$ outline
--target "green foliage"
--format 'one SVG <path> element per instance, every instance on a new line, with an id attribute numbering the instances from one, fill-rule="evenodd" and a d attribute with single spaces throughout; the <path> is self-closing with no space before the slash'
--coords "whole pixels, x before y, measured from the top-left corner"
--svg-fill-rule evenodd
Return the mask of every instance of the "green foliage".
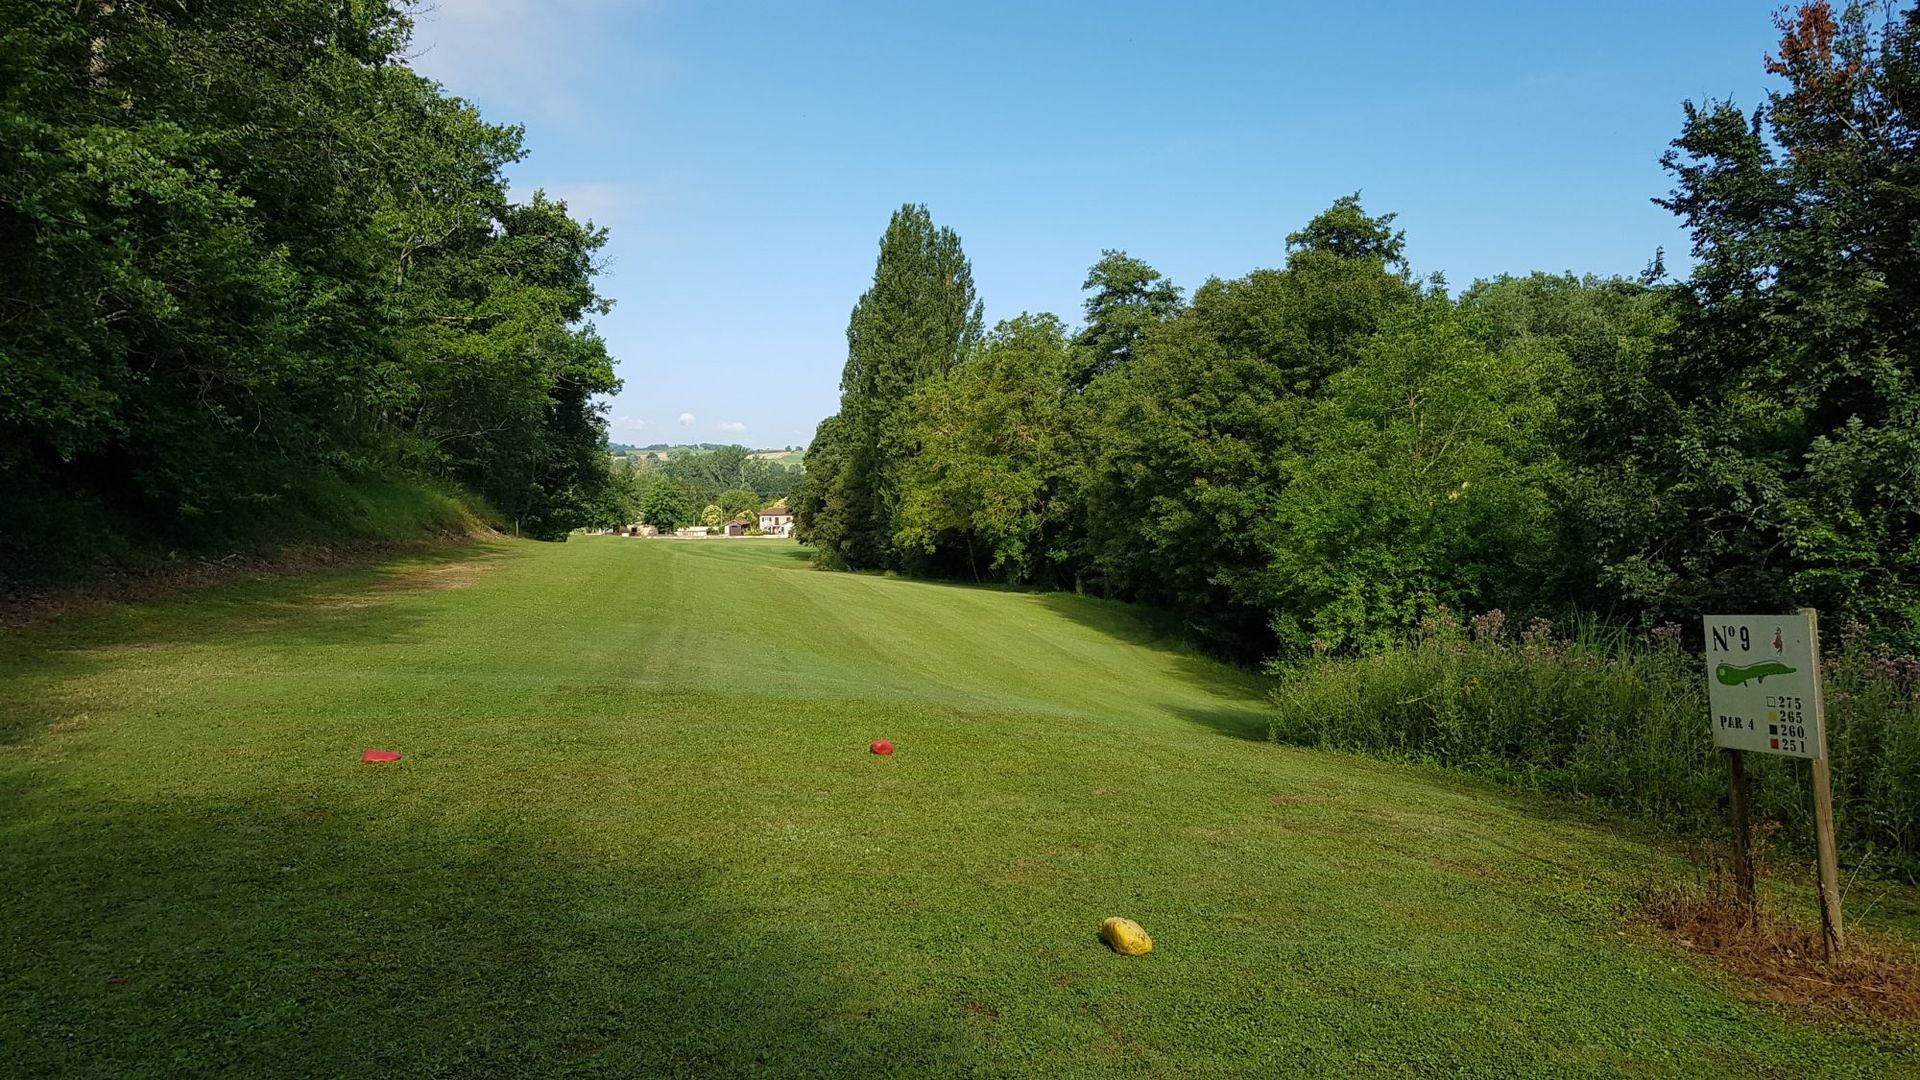
<path id="1" fill-rule="evenodd" d="M 1319 254 L 1342 260 L 1365 260 L 1405 268 L 1404 232 L 1392 229 L 1391 224 L 1397 215 L 1390 213 L 1376 217 L 1368 215 L 1361 205 L 1359 192 L 1338 198 L 1327 210 L 1317 215 L 1302 229 L 1288 235 L 1287 242 L 1290 251 Z"/>
<path id="2" fill-rule="evenodd" d="M 544 197 L 511 204 L 501 170 L 523 155 L 520 130 L 492 124 L 403 65 L 411 30 L 408 3 L 280 0 L 261 3 L 11 5 L 0 53 L 0 297 L 0 518 L 80 516 L 116 520 L 136 548 L 205 547 L 257 516 L 288 516 L 290 494 L 320 475 L 420 474 L 470 484 L 531 535 L 558 536 L 585 520 L 607 481 L 597 396 L 618 386 L 603 345 L 582 317 L 606 309 L 590 284 L 603 232 L 576 223 Z M 24 566 L 47 536 L 9 528 L 0 539 L 0 565 Z"/>
<path id="3" fill-rule="evenodd" d="M 606 232 L 571 220 L 563 206 L 536 192 L 527 204 L 497 206 L 492 216 L 466 221 L 431 245 L 419 241 L 403 245 L 404 300 L 416 305 L 399 336 L 398 361 L 384 371 L 386 393 L 400 393 L 414 410 L 398 423 L 389 413 L 382 421 L 414 465 L 450 471 L 485 494 L 530 535 L 553 538 L 588 523 L 588 509 L 608 480 L 603 419 L 592 399 L 619 389 L 604 343 L 584 317 L 609 309 L 591 288 L 594 254 L 606 241 Z"/>
<path id="4" fill-rule="evenodd" d="M 701 503 L 719 503 L 724 492 L 747 491 L 755 495 L 754 507 L 789 496 L 795 491 L 805 474 L 805 465 L 753 458 L 744 446 L 728 445 L 697 452 L 674 452 L 664 462 L 652 463 L 642 459 L 643 465 L 679 482 Z"/>
<path id="5" fill-rule="evenodd" d="M 841 478 L 846 469 L 851 448 L 849 423 L 841 414 L 835 414 L 822 421 L 807 452 L 808 472 L 793 496 L 795 538 L 813 547 L 815 564 L 841 569 L 847 568 L 840 549 L 849 529 L 844 484 Z"/>
<path id="6" fill-rule="evenodd" d="M 1651 495 L 1619 510 L 1616 528 L 1625 540 L 1606 560 L 1614 586 L 1655 612 L 1812 605 L 1920 642 L 1920 638 L 1920 271 L 1920 184 L 1912 164 L 1920 118 L 1904 106 L 1920 83 L 1920 10 L 1853 6 L 1837 20 L 1824 2 L 1781 15 L 1781 55 L 1767 66 L 1787 83 L 1750 117 L 1727 103 L 1688 104 L 1682 133 L 1664 160 L 1677 185 L 1665 202 L 1692 230 L 1697 267 L 1677 293 L 1679 314 L 1669 353 L 1651 375 L 1652 401 L 1641 417 L 1641 450 L 1618 469 L 1623 487 L 1651 475 Z"/>
<path id="7" fill-rule="evenodd" d="M 1713 746 L 1700 660 L 1678 649 L 1679 626 L 1662 628 L 1663 643 L 1647 644 L 1593 630 L 1572 640 L 1556 640 L 1544 620 L 1513 637 L 1498 610 L 1474 619 L 1471 636 L 1444 609 L 1427 619 L 1412 643 L 1355 657 L 1313 659 L 1282 670 L 1273 731 L 1281 741 L 1427 762 L 1486 775 L 1505 783 L 1572 796 L 1692 833 L 1717 835 L 1725 829 L 1726 767 Z M 1842 843 L 1852 861 L 1872 860 L 1879 871 L 1920 869 L 1920 659 L 1896 657 L 1853 636 L 1829 649 L 1827 668 L 1828 734 Z M 1753 802 L 1761 819 L 1780 823 L 1784 840 L 1801 850 L 1812 849 L 1810 779 L 1798 761 L 1756 753 L 1748 757 Z"/>
<path id="8" fill-rule="evenodd" d="M 841 413 L 821 426 L 796 504 L 799 533 L 823 564 L 1071 587 L 1163 607 L 1218 653 L 1245 660 L 1387 647 L 1441 606 L 1541 614 L 1598 613 L 1621 625 L 1721 608 L 1761 610 L 1806 605 L 1868 625 L 1879 640 L 1920 642 L 1920 257 L 1920 192 L 1908 161 L 1917 133 L 1901 102 L 1920 81 L 1920 12 L 1808 5 L 1781 20 L 1786 37 L 1771 69 L 1789 84 L 1751 118 L 1728 106 L 1688 107 L 1686 128 L 1665 160 L 1679 184 L 1667 203 L 1694 232 L 1698 265 L 1686 284 L 1664 284 L 1660 257 L 1639 280 L 1537 274 L 1478 282 L 1456 299 L 1411 277 L 1403 232 L 1348 194 L 1288 236 L 1285 267 L 1202 283 L 1190 300 L 1149 265 L 1111 249 L 1088 271 L 1084 327 L 1071 335 L 1063 379 L 1051 315 L 1005 323 L 981 349 L 969 349 L 972 290 L 956 241 L 913 206 L 894 216 L 871 289 L 854 312 Z"/>
<path id="9" fill-rule="evenodd" d="M 1920 231 L 1920 197 L 1906 151 L 1919 135 L 1897 102 L 1920 81 L 1920 12 L 1808 5 L 1781 20 L 1785 38 L 1771 69 L 1789 84 L 1751 118 L 1728 106 L 1688 107 L 1686 128 L 1665 161 L 1679 184 L 1666 203 L 1694 230 L 1698 263 L 1688 283 L 1663 285 L 1660 258 L 1639 281 L 1536 274 L 1478 282 L 1456 300 L 1411 278 L 1402 233 L 1349 194 L 1288 236 L 1286 267 L 1202 284 L 1183 308 L 1178 290 L 1142 262 L 1109 250 L 1087 275 L 1086 326 L 1075 335 L 1064 401 L 1038 367 L 993 363 L 928 380 L 944 365 L 849 367 L 848 404 L 815 443 L 820 467 L 799 503 L 802 532 L 829 565 L 883 566 L 1085 589 L 1167 608 L 1216 651 L 1239 658 L 1385 647 L 1441 605 L 1556 615 L 1581 610 L 1641 624 L 1717 608 L 1765 610 L 1809 605 L 1868 626 L 1879 640 L 1920 645 L 1920 264 L 1910 237 Z M 921 381 L 903 428 L 862 378 L 885 370 L 895 388 Z M 918 559 L 876 554 L 883 535 Z M 890 309 L 863 305 L 856 330 Z"/>
<path id="10" fill-rule="evenodd" d="M 1084 303 L 1085 326 L 1073 340 L 1081 351 L 1081 359 L 1072 381 L 1077 388 L 1083 388 L 1094 379 L 1126 363 L 1147 329 L 1176 315 L 1182 306 L 1180 289 L 1147 264 L 1116 250 L 1107 250 L 1089 271 L 1081 289 L 1091 294 Z"/>
<path id="11" fill-rule="evenodd" d="M 1462 323 L 1488 348 L 1497 351 L 1526 350 L 1551 361 L 1555 375 L 1540 386 L 1552 401 L 1553 418 L 1547 435 L 1564 468 L 1547 476 L 1556 510 L 1556 536 L 1542 538 L 1554 551 L 1552 563 L 1533 567 L 1540 574 L 1535 603 L 1547 609 L 1601 611 L 1632 615 L 1611 575 L 1624 547 L 1622 523 L 1652 497 L 1653 479 L 1644 472 L 1640 457 L 1649 419 L 1662 397 L 1650 382 L 1665 353 L 1663 342 L 1672 329 L 1675 309 L 1670 292 L 1643 281 L 1537 274 L 1478 282 L 1462 294 L 1457 305 Z M 1527 601 L 1519 596 L 1458 601 L 1456 609 L 1524 607 Z"/>
<path id="12" fill-rule="evenodd" d="M 1316 218 L 1282 270 L 1262 270 L 1233 281 L 1209 280 L 1178 316 L 1148 328 L 1127 364 L 1093 383 L 1085 396 L 1088 457 L 1075 500 L 1084 510 L 1084 581 L 1111 594 L 1156 604 L 1180 614 L 1194 632 L 1228 655 L 1254 660 L 1273 649 L 1268 574 L 1280 536 L 1272 521 L 1308 403 L 1332 375 L 1357 361 L 1366 340 L 1395 312 L 1417 302 L 1421 292 L 1392 262 L 1399 249 L 1366 241 L 1384 230 L 1387 219 L 1367 218 L 1350 199 Z"/>
<path id="13" fill-rule="evenodd" d="M 1268 522 L 1255 528 L 1269 557 L 1259 577 L 1262 600 L 1275 615 L 1282 647 L 1302 653 L 1311 641 L 1336 649 L 1388 645 L 1437 607 L 1541 606 L 1540 583 L 1551 578 L 1556 560 L 1554 482 L 1561 468 L 1550 439 L 1556 422 L 1551 388 L 1564 380 L 1565 357 L 1534 342 L 1515 342 L 1497 353 L 1476 342 L 1448 301 L 1435 297 L 1406 312 L 1367 343 L 1354 365 L 1334 375 L 1304 415 Z"/>
<path id="14" fill-rule="evenodd" d="M 805 473 L 804 461 L 776 461 L 749 457 L 741 466 L 740 487 L 751 490 L 762 505 L 790 498 L 794 495 Z"/>
<path id="15" fill-rule="evenodd" d="M 716 498 L 715 503 L 721 513 L 723 522 L 745 517 L 751 524 L 757 524 L 756 515 L 763 503 L 758 494 L 753 490 L 741 488 L 734 488 L 721 492 Z"/>
<path id="16" fill-rule="evenodd" d="M 826 563 L 857 568 L 900 568 L 906 554 L 895 543 L 905 464 L 911 450 L 906 402 L 918 383 L 950 373 L 980 337 L 983 316 L 959 237 L 950 228 L 936 228 L 925 206 L 906 205 L 894 214 L 882 239 L 872 286 L 857 303 L 848 326 L 848 356 L 841 380 L 842 399 L 834 438 L 844 440 L 827 451 L 834 459 L 831 476 L 814 476 L 797 492 L 797 518 Z"/>
<path id="17" fill-rule="evenodd" d="M 1050 315 L 1025 315 L 999 324 L 957 369 L 922 382 L 907 402 L 909 442 L 917 451 L 904 475 L 904 498 L 897 519 L 896 543 L 931 557 L 932 566 L 960 566 L 978 580 L 984 558 L 990 571 L 1015 581 L 1033 581 L 1048 572 L 1050 534 L 1062 526 L 1054 502 L 1062 487 L 1068 456 L 1062 441 L 1068 428 L 1063 418 L 1073 357 L 1062 322 Z"/>
<path id="18" fill-rule="evenodd" d="M 639 504 L 640 517 L 664 533 L 693 525 L 699 520 L 691 494 L 680 482 L 663 476 L 652 480 L 642 493 Z"/>
<path id="19" fill-rule="evenodd" d="M 1481 773 L 1514 784 L 1607 802 L 1637 816 L 1705 830 L 1725 793 L 1724 765 L 1716 769 L 1697 664 L 1677 650 L 1616 650 L 1608 641 L 1557 642 L 1536 630 L 1523 646 L 1485 630 L 1472 641 L 1445 610 L 1431 616 L 1414 644 L 1355 657 L 1314 659 L 1282 673 L 1273 730 L 1281 741 L 1422 761 Z"/>
<path id="20" fill-rule="evenodd" d="M 582 528 L 623 528 L 641 520 L 641 503 L 649 479 L 630 467 L 621 459 L 615 459 L 610 464 L 606 482 L 599 487 L 592 502 L 582 507 Z"/>

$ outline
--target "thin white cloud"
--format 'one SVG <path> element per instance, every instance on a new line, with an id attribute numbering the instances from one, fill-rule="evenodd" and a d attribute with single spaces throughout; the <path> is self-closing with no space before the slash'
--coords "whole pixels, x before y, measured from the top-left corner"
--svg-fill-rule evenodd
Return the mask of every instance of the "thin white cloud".
<path id="1" fill-rule="evenodd" d="M 695 415 L 689 412 L 683 412 L 678 418 L 679 425 L 683 427 L 691 427 L 695 421 Z"/>
<path id="2" fill-rule="evenodd" d="M 716 425 L 716 430 L 725 433 L 737 434 L 742 433 L 746 430 L 746 426 L 743 422 L 735 421 L 721 422 Z"/>
<path id="3" fill-rule="evenodd" d="M 563 181 L 557 182 L 530 184 L 515 183 L 509 187 L 509 198 L 516 202 L 529 202 L 536 190 L 543 190 L 548 198 L 565 203 L 571 216 L 582 221 L 592 219 L 597 225 L 613 222 L 627 212 L 656 200 L 637 185 L 616 181 Z"/>
<path id="4" fill-rule="evenodd" d="M 508 103 L 517 112 L 548 121 L 583 124 L 589 117 L 580 96 L 582 73 L 617 69 L 628 83 L 669 74 L 670 67 L 661 57 L 614 52 L 631 46 L 626 35 L 611 32 L 611 23 L 653 7 L 633 0 L 439 0 L 416 13 L 411 67 L 444 84 L 451 93 L 487 102 Z"/>
<path id="5" fill-rule="evenodd" d="M 629 185 L 616 182 L 551 183 L 545 187 L 549 197 L 565 202 L 574 219 L 591 219 L 602 223 L 616 216 L 621 208 L 632 203 L 634 195 Z"/>

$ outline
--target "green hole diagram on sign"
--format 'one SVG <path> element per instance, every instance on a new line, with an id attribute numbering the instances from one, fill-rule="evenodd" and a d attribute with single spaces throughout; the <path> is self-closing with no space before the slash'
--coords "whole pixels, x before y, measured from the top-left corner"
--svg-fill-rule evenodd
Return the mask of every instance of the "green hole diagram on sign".
<path id="1" fill-rule="evenodd" d="M 1778 662 L 1763 662 L 1744 666 L 1721 663 L 1715 669 L 1715 677 L 1721 684 L 1729 686 L 1740 686 L 1752 681 L 1761 681 L 1770 676 L 1794 673 L 1797 669 Z"/>

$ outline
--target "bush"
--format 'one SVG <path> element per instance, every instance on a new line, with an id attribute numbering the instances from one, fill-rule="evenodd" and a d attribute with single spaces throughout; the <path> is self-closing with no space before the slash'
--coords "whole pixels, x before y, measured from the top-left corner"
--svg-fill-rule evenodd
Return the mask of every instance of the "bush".
<path id="1" fill-rule="evenodd" d="M 1442 612 L 1401 647 L 1356 657 L 1319 656 L 1281 673 L 1271 733 L 1279 741 L 1431 763 L 1606 806 L 1685 832 L 1708 833 L 1726 828 L 1727 768 L 1712 745 L 1702 663 L 1679 646 L 1680 628 L 1668 623 L 1648 642 L 1587 626 L 1572 639 L 1556 638 L 1544 619 L 1511 636 L 1499 611 L 1475 618 L 1469 628 Z M 1826 657 L 1828 737 L 1841 845 L 1851 858 L 1910 874 L 1920 872 L 1920 659 L 1896 656 L 1847 633 Z M 1784 842 L 1810 852 L 1813 841 L 1808 767 L 1791 759 L 1755 754 L 1748 759 L 1756 816 L 1779 823 Z"/>

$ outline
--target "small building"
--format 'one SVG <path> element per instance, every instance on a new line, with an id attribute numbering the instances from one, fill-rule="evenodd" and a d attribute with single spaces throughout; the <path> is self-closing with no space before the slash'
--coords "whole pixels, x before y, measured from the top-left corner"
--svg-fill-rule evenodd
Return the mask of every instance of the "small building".
<path id="1" fill-rule="evenodd" d="M 760 511 L 758 517 L 759 527 L 764 534 L 775 536 L 791 536 L 793 529 L 793 515 L 791 509 L 781 502 Z"/>
<path id="2" fill-rule="evenodd" d="M 745 520 L 737 519 L 726 523 L 725 534 L 730 537 L 746 536 L 751 525 Z"/>

